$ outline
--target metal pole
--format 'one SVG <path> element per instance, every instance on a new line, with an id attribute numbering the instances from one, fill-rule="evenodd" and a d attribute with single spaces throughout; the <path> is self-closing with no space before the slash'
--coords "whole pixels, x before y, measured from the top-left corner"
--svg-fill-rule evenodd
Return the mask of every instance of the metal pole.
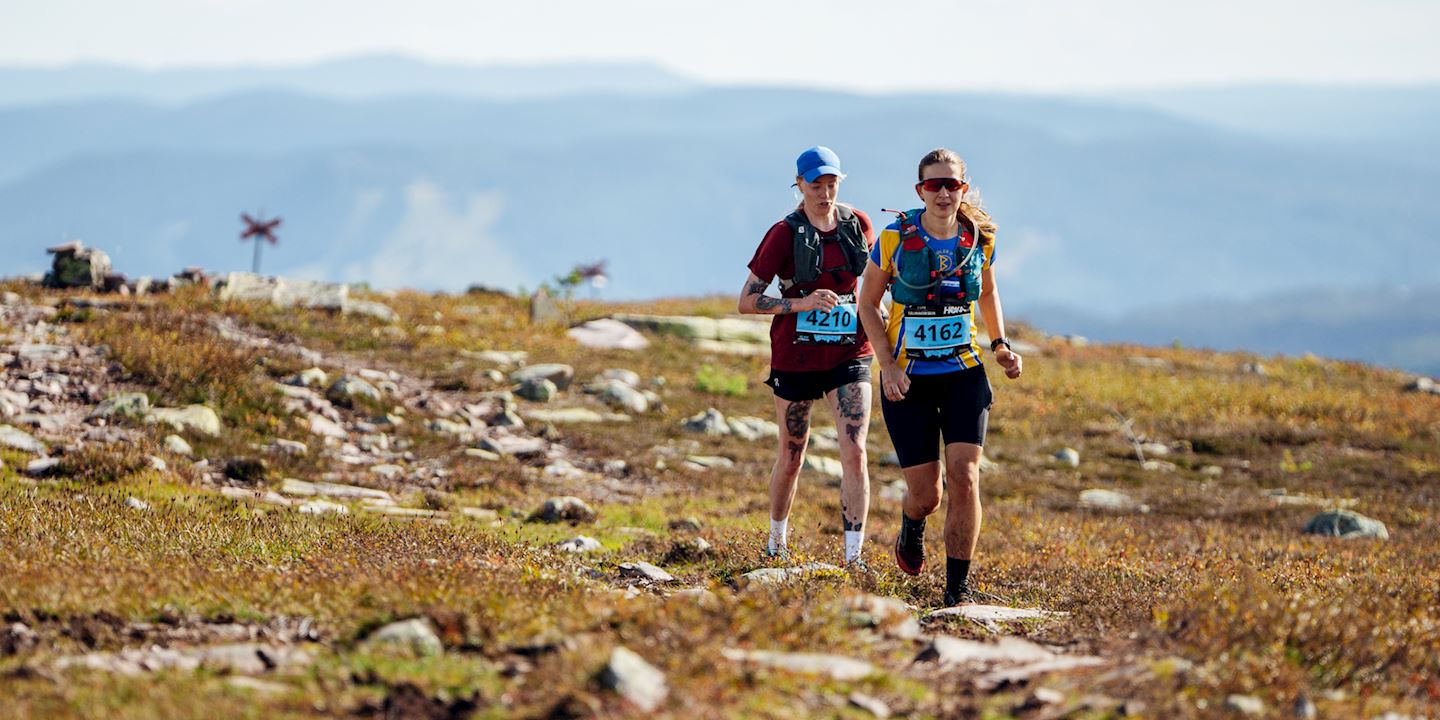
<path id="1" fill-rule="evenodd" d="M 252 239 L 254 246 L 254 251 L 252 268 L 252 272 L 257 275 L 259 274 L 261 247 L 263 243 L 263 237 L 257 236 Z"/>

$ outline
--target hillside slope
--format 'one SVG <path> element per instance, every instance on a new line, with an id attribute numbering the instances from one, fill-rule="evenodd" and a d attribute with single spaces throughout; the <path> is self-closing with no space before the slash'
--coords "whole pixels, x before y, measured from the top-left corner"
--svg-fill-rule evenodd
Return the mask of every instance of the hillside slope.
<path id="1" fill-rule="evenodd" d="M 880 463 L 891 447 L 877 411 L 869 435 L 872 498 L 866 570 L 818 569 L 772 584 L 745 575 L 761 567 L 773 439 L 685 431 L 684 420 L 712 408 L 730 419 L 772 416 L 765 357 L 725 353 L 653 332 L 643 352 L 581 347 L 561 323 L 531 324 L 525 303 L 505 296 L 404 293 L 367 297 L 391 306 L 399 320 L 219 299 L 203 287 L 135 300 L 98 300 L 9 283 L 3 308 L 5 449 L 0 450 L 0 701 L 15 717 L 561 717 L 655 715 L 666 717 L 1226 716 L 1257 703 L 1270 715 L 1313 705 L 1324 718 L 1440 712 L 1440 494 L 1440 394 L 1405 391 L 1410 377 L 1357 364 L 1121 345 L 1075 345 L 1019 328 L 1013 335 L 1034 345 L 1021 382 L 993 376 L 997 397 L 981 490 L 987 507 L 976 573 L 979 586 L 1011 606 L 1061 613 L 1008 621 L 937 614 L 942 575 L 902 576 L 888 554 L 899 521 L 898 469 Z M 840 562 L 839 491 L 807 468 L 792 521 L 793 565 Z M 732 298 L 560 305 L 572 323 L 624 312 L 716 317 L 732 311 Z M 1386 524 L 1389 539 L 1340 539 L 1301 532 L 1322 508 L 1345 506 Z M 219 428 L 177 430 L 126 392 L 143 394 L 148 406 L 212 408 Z M 548 402 L 507 396 L 527 369 L 559 380 Z M 818 409 L 810 455 L 834 457 L 821 429 L 832 420 Z M 561 519 L 547 523 L 546 500 L 577 497 Z M 1076 467 L 1052 458 L 1063 447 L 1079 452 Z M 938 563 L 942 539 L 930 532 L 927 554 Z"/>

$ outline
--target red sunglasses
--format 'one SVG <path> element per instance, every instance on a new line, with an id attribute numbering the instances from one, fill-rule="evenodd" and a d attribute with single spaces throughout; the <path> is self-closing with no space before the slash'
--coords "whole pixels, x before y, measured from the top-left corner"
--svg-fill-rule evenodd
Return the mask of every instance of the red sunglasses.
<path id="1" fill-rule="evenodd" d="M 938 192 L 943 189 L 952 192 L 958 192 L 966 182 L 955 178 L 929 178 L 918 183 L 926 192 Z"/>

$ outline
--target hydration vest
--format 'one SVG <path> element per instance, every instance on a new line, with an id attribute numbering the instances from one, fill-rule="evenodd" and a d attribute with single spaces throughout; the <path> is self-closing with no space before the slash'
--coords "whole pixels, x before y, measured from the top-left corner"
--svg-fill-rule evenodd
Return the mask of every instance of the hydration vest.
<path id="1" fill-rule="evenodd" d="M 919 225 L 922 210 L 916 209 L 898 213 L 899 241 L 893 260 L 895 269 L 890 290 L 893 300 L 907 306 L 942 305 L 968 303 L 978 299 L 980 292 L 980 273 L 983 262 L 982 238 L 977 228 L 973 233 L 974 244 L 962 258 L 957 258 L 957 266 L 948 271 L 940 270 L 939 256 L 926 242 Z M 958 291 L 955 295 L 942 293 L 942 283 L 949 277 L 958 277 Z M 965 223 L 970 222 L 962 217 L 962 237 Z"/>
<path id="2" fill-rule="evenodd" d="M 816 282 L 824 272 L 835 272 L 839 270 L 849 270 L 857 279 L 864 273 L 869 251 L 858 217 L 851 208 L 837 204 L 837 230 L 835 236 L 845 256 L 845 265 L 832 268 L 821 268 L 824 254 L 822 234 L 812 225 L 802 209 L 797 209 L 784 219 L 792 232 L 795 276 L 789 279 L 780 278 L 782 294 L 789 293 L 794 287 L 797 294 L 806 286 Z"/>

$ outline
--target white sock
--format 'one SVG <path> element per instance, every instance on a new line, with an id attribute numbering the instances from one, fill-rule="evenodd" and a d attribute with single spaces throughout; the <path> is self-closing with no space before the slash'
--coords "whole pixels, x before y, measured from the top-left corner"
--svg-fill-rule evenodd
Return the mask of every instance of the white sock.
<path id="1" fill-rule="evenodd" d="M 861 554 L 864 538 L 864 534 L 863 530 L 848 530 L 844 532 L 845 554 L 845 562 L 849 563 L 859 559 Z"/>
<path id="2" fill-rule="evenodd" d="M 788 518 L 783 520 L 776 520 L 772 519 L 770 525 L 770 533 L 768 545 L 768 553 L 775 554 L 783 550 L 787 547 L 788 534 Z"/>

